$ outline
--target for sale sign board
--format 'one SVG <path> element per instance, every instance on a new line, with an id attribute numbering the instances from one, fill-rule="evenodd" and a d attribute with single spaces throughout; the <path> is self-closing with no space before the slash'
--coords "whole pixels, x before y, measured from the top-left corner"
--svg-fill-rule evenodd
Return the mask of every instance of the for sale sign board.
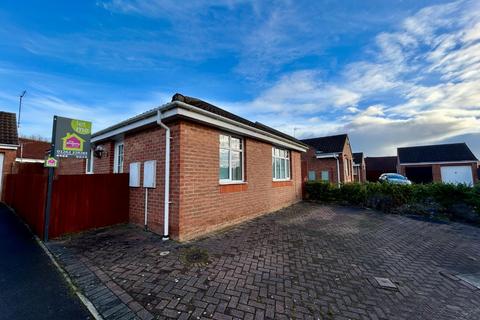
<path id="1" fill-rule="evenodd" d="M 54 119 L 55 123 L 54 125 L 55 149 L 54 157 L 65 158 L 88 158 L 90 147 L 91 130 L 92 126 L 91 122 L 80 120 L 61 117 L 56 116 Z"/>

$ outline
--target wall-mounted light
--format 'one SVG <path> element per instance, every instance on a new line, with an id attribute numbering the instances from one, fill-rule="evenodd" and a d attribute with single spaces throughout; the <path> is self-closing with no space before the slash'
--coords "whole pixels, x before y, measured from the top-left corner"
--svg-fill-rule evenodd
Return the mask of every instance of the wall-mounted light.
<path id="1" fill-rule="evenodd" d="M 99 145 L 100 146 L 96 146 L 94 150 L 94 156 L 97 158 L 102 158 L 102 157 L 105 153 L 105 148 L 104 150 L 103 146 Z"/>

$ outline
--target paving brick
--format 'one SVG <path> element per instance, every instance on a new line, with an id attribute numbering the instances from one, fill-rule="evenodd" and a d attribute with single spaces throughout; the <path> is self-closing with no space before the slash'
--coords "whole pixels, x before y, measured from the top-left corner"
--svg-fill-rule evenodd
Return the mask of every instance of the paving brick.
<path id="1" fill-rule="evenodd" d="M 203 248 L 209 253 L 209 263 L 201 265 L 186 265 L 181 262 L 180 256 L 185 245 L 174 242 L 162 242 L 159 237 L 132 226 L 115 227 L 82 234 L 58 243 L 51 242 L 49 246 L 79 286 L 94 303 L 100 303 L 100 310 L 109 315 L 108 319 L 125 319 L 133 315 L 140 318 L 223 319 L 431 319 L 480 319 L 480 291 L 449 275 L 473 273 L 480 268 L 480 262 L 470 258 L 480 256 L 480 229 L 459 223 L 438 224 L 364 210 L 302 203 L 188 244 L 188 246 Z M 374 277 L 391 278 L 399 291 L 382 290 Z M 159 255 L 163 251 L 170 251 L 168 256 Z"/>

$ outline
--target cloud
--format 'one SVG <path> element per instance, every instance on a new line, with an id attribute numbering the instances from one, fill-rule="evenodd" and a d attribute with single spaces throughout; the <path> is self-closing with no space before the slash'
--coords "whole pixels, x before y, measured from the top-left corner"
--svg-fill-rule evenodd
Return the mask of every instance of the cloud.
<path id="1" fill-rule="evenodd" d="M 266 121 L 290 134 L 294 126 L 303 137 L 310 137 L 321 132 L 326 133 L 349 132 L 354 149 L 364 151 L 371 155 L 394 154 L 397 147 L 447 141 L 463 136 L 480 136 L 480 3 L 476 1 L 458 1 L 451 3 L 428 7 L 403 20 L 395 30 L 378 34 L 372 44 L 365 49 L 366 57 L 346 65 L 336 78 L 324 79 L 321 70 L 310 69 L 285 75 L 255 99 L 244 104 L 249 114 L 260 116 L 268 115 L 271 119 L 286 117 L 289 121 L 281 125 L 278 121 Z M 317 119 L 315 127 L 308 119 Z"/>

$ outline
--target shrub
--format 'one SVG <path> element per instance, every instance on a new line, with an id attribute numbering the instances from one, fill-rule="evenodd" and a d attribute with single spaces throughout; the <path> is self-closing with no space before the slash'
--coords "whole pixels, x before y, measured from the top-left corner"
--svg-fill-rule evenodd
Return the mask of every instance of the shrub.
<path id="1" fill-rule="evenodd" d="M 466 218 L 473 221 L 472 214 L 480 217 L 480 183 L 473 187 L 462 185 L 445 184 L 441 183 L 405 185 L 400 185 L 384 183 L 366 183 L 362 184 L 354 183 L 350 183 L 344 184 L 339 187 L 328 183 L 317 181 L 306 183 L 306 199 L 329 203 L 347 203 L 347 204 L 372 208 L 386 212 L 405 213 L 411 213 L 416 212 L 423 215 L 434 216 L 446 213 L 452 217 Z"/>

